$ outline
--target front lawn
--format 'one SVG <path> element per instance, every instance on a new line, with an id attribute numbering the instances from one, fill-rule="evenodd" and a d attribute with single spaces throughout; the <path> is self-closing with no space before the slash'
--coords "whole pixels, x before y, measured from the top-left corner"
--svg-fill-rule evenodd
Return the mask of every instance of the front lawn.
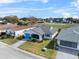
<path id="1" fill-rule="evenodd" d="M 2 39 L 1 42 L 3 42 L 7 44 L 11 45 L 17 42 L 18 40 L 12 38 L 8 38 L 6 39 Z"/>
<path id="2" fill-rule="evenodd" d="M 42 51 L 41 49 L 48 45 L 48 43 L 51 41 L 49 40 L 44 40 L 44 41 L 40 43 L 34 42 L 27 42 L 23 44 L 23 45 L 18 48 L 21 48 L 22 49 L 33 53 L 47 58 L 50 59 L 55 59 L 56 55 L 56 50 L 54 49 L 49 49 L 46 51 Z M 52 45 L 51 44 L 51 46 L 52 46 Z"/>

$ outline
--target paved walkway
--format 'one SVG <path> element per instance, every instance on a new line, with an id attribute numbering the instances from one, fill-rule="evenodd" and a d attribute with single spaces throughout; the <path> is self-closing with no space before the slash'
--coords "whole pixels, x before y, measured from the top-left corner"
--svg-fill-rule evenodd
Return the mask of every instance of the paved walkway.
<path id="1" fill-rule="evenodd" d="M 21 40 L 12 45 L 12 47 L 17 48 L 26 42 L 27 41 Z"/>
<path id="2" fill-rule="evenodd" d="M 58 49 L 56 59 L 78 59 L 77 52 L 78 51 L 74 51 L 71 49 L 69 49 L 61 47 L 60 49 L 59 47 L 59 51 Z"/>

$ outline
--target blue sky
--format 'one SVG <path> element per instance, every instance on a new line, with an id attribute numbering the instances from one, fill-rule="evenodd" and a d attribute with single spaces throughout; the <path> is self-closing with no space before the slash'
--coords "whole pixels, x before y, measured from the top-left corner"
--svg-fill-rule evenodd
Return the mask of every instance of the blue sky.
<path id="1" fill-rule="evenodd" d="M 0 0 L 0 16 L 2 17 L 10 15 L 15 15 L 19 17 L 27 17 L 32 16 L 45 18 L 50 17 L 71 17 L 78 18 L 79 14 L 78 11 L 79 13 L 79 6 L 78 8 L 79 4 L 79 0 Z"/>

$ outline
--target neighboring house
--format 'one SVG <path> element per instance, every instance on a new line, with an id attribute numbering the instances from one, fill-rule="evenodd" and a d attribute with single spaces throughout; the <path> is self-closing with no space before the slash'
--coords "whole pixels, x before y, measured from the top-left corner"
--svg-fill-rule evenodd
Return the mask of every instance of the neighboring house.
<path id="1" fill-rule="evenodd" d="M 31 28 L 33 29 L 28 30 L 27 29 L 24 33 L 25 40 L 35 39 L 39 41 L 41 41 L 45 38 L 50 39 L 52 39 L 52 35 L 58 30 L 56 29 L 55 29 L 51 27 L 51 28 L 47 26 L 45 26 L 41 25 L 43 26 L 38 26 Z"/>
<path id="2" fill-rule="evenodd" d="M 8 23 L 10 24 L 0 25 L 0 33 L 1 33 L 5 32 L 6 34 L 11 35 L 17 37 L 24 34 L 22 33 L 28 28 L 30 27 L 23 26 L 19 26 L 15 24 L 12 24 Z"/>
<path id="3" fill-rule="evenodd" d="M 28 30 L 26 29 L 30 27 L 22 26 L 16 26 L 12 28 L 8 28 L 6 31 L 6 34 L 13 35 L 11 36 L 17 37 L 23 35 L 25 30 Z"/>
<path id="4" fill-rule="evenodd" d="M 69 28 L 60 32 L 61 33 L 57 36 L 56 40 L 57 38 L 57 45 L 60 47 L 62 47 L 75 50 L 79 50 L 79 27 L 72 27 L 70 28 Z"/>
<path id="5" fill-rule="evenodd" d="M 0 24 L 7 24 L 7 21 L 1 18 L 0 19 Z"/>

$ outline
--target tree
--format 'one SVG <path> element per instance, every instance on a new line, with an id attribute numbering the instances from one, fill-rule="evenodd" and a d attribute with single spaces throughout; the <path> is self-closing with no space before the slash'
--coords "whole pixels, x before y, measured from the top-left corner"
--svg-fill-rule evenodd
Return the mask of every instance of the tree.
<path id="1" fill-rule="evenodd" d="M 20 18 L 20 20 L 27 21 L 29 19 L 25 17 L 22 18 Z"/>
<path id="2" fill-rule="evenodd" d="M 19 20 L 17 16 L 7 16 L 3 18 L 5 19 L 5 20 L 10 23 L 17 23 Z"/>
<path id="3" fill-rule="evenodd" d="M 71 17 L 67 18 L 66 17 L 66 21 L 69 23 L 72 23 L 74 19 Z"/>

